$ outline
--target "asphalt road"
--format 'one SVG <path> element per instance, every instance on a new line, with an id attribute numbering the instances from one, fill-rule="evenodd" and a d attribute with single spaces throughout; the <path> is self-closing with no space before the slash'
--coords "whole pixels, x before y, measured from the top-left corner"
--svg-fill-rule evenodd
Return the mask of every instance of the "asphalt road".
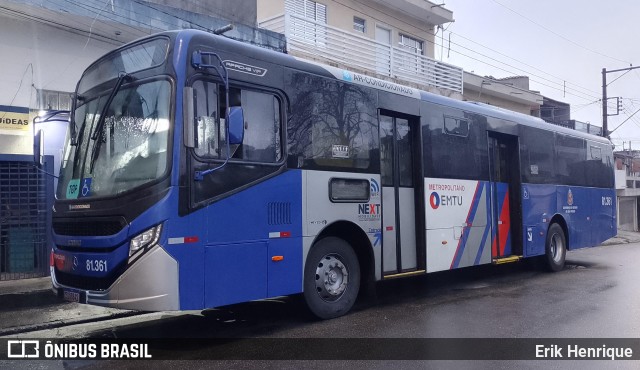
<path id="1" fill-rule="evenodd" d="M 248 303 L 141 323 L 137 322 L 86 332 L 82 335 L 94 338 L 294 338 L 323 338 L 599 338 L 640 338 L 640 243 L 630 243 L 569 252 L 565 269 L 557 273 L 548 273 L 524 263 L 499 266 L 489 266 L 432 274 L 423 277 L 382 282 L 378 285 L 377 298 L 359 302 L 351 313 L 341 318 L 325 321 L 317 321 L 308 312 L 301 297 L 295 297 Z M 350 368 L 386 368 L 398 363 L 357 361 L 310 362 L 236 361 L 215 362 L 198 360 L 183 362 L 176 361 L 206 357 L 206 353 L 224 350 L 224 343 L 205 343 L 192 350 L 179 351 L 175 360 L 164 365 L 177 368 L 252 367 L 296 368 L 300 366 Z M 512 366 L 536 368 L 541 362 L 506 361 L 497 364 L 490 362 L 438 362 L 445 367 L 465 367 L 508 368 Z M 64 367 L 122 368 L 132 366 L 130 362 L 117 361 L 103 362 L 81 362 L 64 363 Z M 612 366 L 619 368 L 638 368 L 639 364 L 604 362 L 573 362 L 573 368 Z M 136 366 L 155 368 L 153 362 L 135 362 Z M 420 367 L 419 363 L 402 361 L 403 367 Z"/>
<path id="2" fill-rule="evenodd" d="M 247 303 L 204 312 L 200 315 L 189 315 L 158 322 L 124 326 L 92 334 L 100 336 L 151 338 L 174 337 L 218 337 L 227 338 L 255 336 L 291 338 L 326 337 L 423 338 L 466 337 L 638 337 L 640 333 L 640 244 L 625 244 L 569 252 L 565 269 L 557 273 L 548 273 L 524 263 L 500 266 L 489 266 L 458 271 L 438 273 L 411 279 L 387 281 L 379 284 L 377 299 L 359 303 L 349 315 L 334 320 L 317 321 L 307 311 L 301 297 Z"/>

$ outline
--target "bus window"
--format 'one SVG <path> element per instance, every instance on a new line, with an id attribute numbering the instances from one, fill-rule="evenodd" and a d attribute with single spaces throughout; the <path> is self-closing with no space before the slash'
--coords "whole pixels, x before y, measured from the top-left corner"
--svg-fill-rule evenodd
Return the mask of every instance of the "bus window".
<path id="1" fill-rule="evenodd" d="M 521 127 L 521 131 L 520 136 L 522 141 L 520 146 L 522 165 L 522 170 L 523 182 L 527 183 L 542 184 L 553 184 L 556 179 L 553 146 L 549 144 L 555 142 L 554 132 L 526 127 Z"/>
<path id="2" fill-rule="evenodd" d="M 229 93 L 229 102 L 231 106 L 240 106 L 244 109 L 245 125 L 243 144 L 231 146 L 231 160 L 246 161 L 265 163 L 276 163 L 282 159 L 281 134 L 280 101 L 273 95 L 266 93 L 232 87 Z M 196 143 L 195 154 L 199 157 L 205 159 L 226 159 L 226 129 L 224 115 L 226 108 L 225 95 L 223 91 L 218 92 L 218 86 L 214 83 L 203 81 L 198 81 L 193 85 L 194 93 L 196 124 Z"/>
<path id="3" fill-rule="evenodd" d="M 556 181 L 562 184 L 575 185 L 586 185 L 585 172 L 585 166 L 587 157 L 586 153 L 585 142 L 583 139 L 573 137 L 568 135 L 556 134 L 555 146 L 556 154 L 555 165 L 556 177 Z"/>
<path id="4" fill-rule="evenodd" d="M 278 99 L 274 95 L 247 90 L 242 90 L 241 97 L 241 105 L 244 111 L 245 123 L 244 139 L 239 152 L 235 154 L 235 158 L 250 161 L 266 163 L 272 163 L 279 162 L 282 157 L 280 123 L 280 111 Z"/>
<path id="5" fill-rule="evenodd" d="M 194 97 L 196 124 L 196 146 L 194 150 L 196 155 L 203 158 L 220 158 L 221 137 L 219 128 L 217 124 L 218 116 L 218 103 L 217 84 L 205 81 L 198 81 L 193 85 L 194 91 Z"/>
<path id="6" fill-rule="evenodd" d="M 292 101 L 291 115 L 288 122 L 289 167 L 319 170 L 322 169 L 377 172 L 380 164 L 378 157 L 378 123 L 375 105 L 376 97 L 373 93 L 356 85 L 346 84 L 302 74 L 293 74 L 291 84 L 296 87 L 295 93 L 291 95 Z"/>
<path id="7" fill-rule="evenodd" d="M 598 160 L 602 159 L 602 153 L 601 148 L 596 146 L 590 145 L 590 159 L 593 160 Z"/>

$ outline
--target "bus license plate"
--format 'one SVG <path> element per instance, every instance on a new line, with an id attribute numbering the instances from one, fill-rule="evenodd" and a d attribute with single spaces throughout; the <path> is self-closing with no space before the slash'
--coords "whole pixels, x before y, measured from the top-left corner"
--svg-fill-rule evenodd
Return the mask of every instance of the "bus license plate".
<path id="1" fill-rule="evenodd" d="M 75 291 L 65 290 L 63 292 L 63 297 L 65 301 L 80 303 L 80 293 Z"/>

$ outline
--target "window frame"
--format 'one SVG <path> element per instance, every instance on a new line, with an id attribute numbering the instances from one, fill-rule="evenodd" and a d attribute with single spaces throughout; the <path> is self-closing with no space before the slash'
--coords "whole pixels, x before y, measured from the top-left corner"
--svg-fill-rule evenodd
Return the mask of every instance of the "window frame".
<path id="1" fill-rule="evenodd" d="M 371 199 L 371 184 L 370 180 L 366 179 L 357 178 L 337 177 L 332 177 L 329 179 L 328 194 L 329 198 L 332 203 L 358 203 L 369 202 Z M 351 182 L 355 183 L 356 182 L 366 183 L 366 189 L 367 195 L 366 199 L 364 198 L 335 198 L 333 194 L 333 184 L 338 181 Z"/>
<path id="2" fill-rule="evenodd" d="M 229 163 L 244 165 L 254 165 L 280 167 L 287 161 L 287 141 L 286 132 L 285 97 L 279 90 L 267 88 L 237 81 L 229 81 L 229 88 L 236 88 L 242 90 L 249 90 L 253 92 L 263 93 L 273 96 L 278 103 L 280 124 L 280 159 L 274 162 L 269 162 L 251 161 L 234 158 L 228 158 Z M 217 90 L 223 83 L 212 75 L 195 75 L 189 82 L 189 86 L 193 87 L 198 81 L 205 81 L 216 84 Z M 224 163 L 227 158 L 210 158 L 201 156 L 196 153 L 196 148 L 187 148 L 193 158 L 202 163 Z M 221 95 L 217 93 L 219 100 Z M 194 118 L 197 118 L 197 114 L 194 114 Z M 218 105 L 219 114 L 221 113 Z"/>
<path id="3" fill-rule="evenodd" d="M 398 45 L 403 48 L 409 50 L 407 49 L 411 49 L 417 55 L 424 55 L 424 41 L 401 32 L 399 34 L 399 40 Z M 416 44 L 420 46 L 419 50 L 417 47 L 416 47 L 405 44 L 404 41 L 405 38 L 409 40 L 414 41 Z"/>
<path id="4" fill-rule="evenodd" d="M 353 30 L 358 33 L 366 34 L 366 19 L 353 15 Z M 361 26 L 362 28 L 361 30 L 359 29 L 360 25 L 359 21 L 361 21 Z"/>

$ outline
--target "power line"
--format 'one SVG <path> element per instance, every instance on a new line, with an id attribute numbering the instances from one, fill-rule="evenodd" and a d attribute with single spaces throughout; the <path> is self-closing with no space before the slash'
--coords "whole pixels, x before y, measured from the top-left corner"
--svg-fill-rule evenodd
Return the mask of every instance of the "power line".
<path id="1" fill-rule="evenodd" d="M 31 85 L 33 85 L 34 78 L 33 65 L 32 63 L 29 63 L 26 67 L 23 73 L 17 89 L 14 95 L 9 104 L 9 106 L 13 106 L 13 104 L 19 93 L 22 87 L 25 78 L 27 73 L 27 71 L 31 70 Z M 30 92 L 29 105 L 31 102 L 31 93 L 33 92 Z M 4 112 L 3 116 L 1 117 L 3 118 L 5 117 L 7 112 Z"/>
<path id="2" fill-rule="evenodd" d="M 566 41 L 592 53 L 614 60 L 627 64 L 631 65 L 632 63 L 613 57 L 592 49 L 578 43 L 558 33 L 543 25 L 520 13 L 507 6 L 500 2 L 496 0 L 490 0 L 497 4 L 525 19 L 530 22 L 559 37 Z"/>
<path id="3" fill-rule="evenodd" d="M 556 89 L 564 92 L 566 89 L 563 84 L 554 81 L 530 72 L 507 63 L 494 58 L 485 54 L 483 54 L 475 50 L 462 45 L 451 42 L 454 44 L 459 46 L 463 49 L 470 51 L 491 60 L 502 64 L 515 69 L 518 71 L 523 72 L 529 75 L 534 76 L 540 79 L 563 87 L 561 90 L 558 86 Z M 581 94 L 580 98 L 589 97 L 589 99 L 584 99 L 587 100 L 594 99 L 599 97 L 596 95 L 591 95 L 572 88 L 568 88 L 576 93 L 570 95 L 579 96 L 576 94 Z M 440 46 L 434 41 L 428 41 L 436 45 Z M 463 55 L 465 54 L 455 51 L 459 54 Z M 516 73 L 510 72 L 508 72 L 514 74 Z"/>
<path id="4" fill-rule="evenodd" d="M 626 119 L 621 123 L 613 130 L 608 133 L 611 134 L 615 131 L 621 127 L 627 122 L 633 118 L 639 111 L 640 113 L 640 109 L 638 109 Z M 636 121 L 632 121 L 637 124 L 640 128 L 640 123 L 639 125 Z"/>
<path id="5" fill-rule="evenodd" d="M 514 74 L 513 72 L 504 68 L 484 61 L 452 49 L 452 51 L 458 54 L 471 59 L 487 65 L 501 70 L 506 72 L 510 74 Z M 543 83 L 534 79 L 529 79 L 532 81 L 549 88 L 560 91 L 564 91 L 563 89 Z M 567 93 L 581 99 L 591 101 L 593 97 L 586 97 L 571 93 Z"/>
<path id="6" fill-rule="evenodd" d="M 576 87 L 597 95 L 600 93 L 572 82 L 565 79 L 561 77 L 554 75 L 539 68 L 531 65 L 499 51 L 489 47 L 483 44 L 473 40 L 458 33 L 457 32 L 449 31 L 451 35 L 453 34 L 481 47 L 487 49 L 500 55 L 501 56 L 508 58 L 514 61 L 522 64 L 528 67 L 548 75 L 552 77 L 566 82 Z"/>

